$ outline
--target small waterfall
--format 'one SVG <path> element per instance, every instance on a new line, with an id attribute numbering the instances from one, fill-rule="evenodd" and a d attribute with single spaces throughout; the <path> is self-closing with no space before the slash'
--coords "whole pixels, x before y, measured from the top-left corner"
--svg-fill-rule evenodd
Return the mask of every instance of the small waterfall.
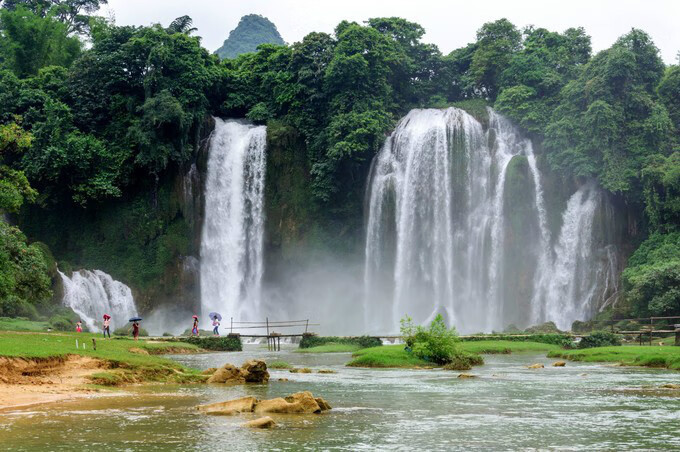
<path id="1" fill-rule="evenodd" d="M 618 266 L 613 245 L 608 245 L 603 249 L 604 260 L 596 256 L 597 248 L 593 242 L 594 234 L 594 221 L 597 210 L 602 206 L 602 193 L 592 181 L 580 187 L 570 198 L 562 217 L 562 225 L 559 237 L 554 248 L 554 257 L 548 265 L 540 268 L 537 276 L 533 304 L 539 314 L 533 321 L 553 320 L 559 328 L 568 330 L 574 320 L 587 320 L 605 300 L 606 294 L 617 291 L 616 270 Z"/>
<path id="2" fill-rule="evenodd" d="M 128 323 L 129 318 L 138 315 L 130 288 L 124 284 L 115 280 L 105 272 L 98 270 L 79 270 L 74 272 L 70 278 L 63 273 L 59 271 L 63 284 L 63 304 L 73 310 L 87 326 L 89 330 L 94 332 L 101 329 L 102 319 L 104 313 L 111 315 L 111 331 L 121 327 Z"/>
<path id="3" fill-rule="evenodd" d="M 215 117 L 215 128 L 210 141 L 207 176 L 205 187 L 205 215 L 202 232 L 200 256 L 201 274 L 200 280 L 202 312 L 218 311 L 224 316 L 232 316 L 237 319 L 257 318 L 260 301 L 260 290 L 263 266 L 264 198 L 266 127 L 253 125 L 241 120 L 222 120 Z"/>
<path id="4" fill-rule="evenodd" d="M 402 315 L 411 314 L 417 322 L 426 322 L 439 312 L 464 331 L 484 331 L 499 330 L 511 323 L 528 325 L 532 320 L 559 320 L 562 326 L 580 317 L 579 310 L 563 310 L 560 305 L 564 293 L 556 289 L 562 285 L 550 274 L 557 270 L 572 285 L 573 305 L 585 310 L 590 301 L 596 304 L 598 283 L 587 277 L 584 262 L 591 262 L 592 215 L 589 201 L 567 210 L 564 215 L 581 226 L 568 237 L 566 225 L 553 251 L 541 179 L 532 145 L 508 120 L 489 109 L 489 124 L 486 131 L 479 121 L 460 109 L 450 108 L 445 110 L 414 109 L 402 119 L 372 163 L 366 197 L 367 211 L 364 282 L 365 286 L 364 314 L 367 328 L 383 331 L 393 331 Z M 607 267 L 598 262 L 589 268 L 595 273 L 604 272 Z M 596 199 L 599 191 L 593 186 L 586 197 Z M 580 250 L 580 246 L 590 248 L 581 256 L 570 256 Z M 574 237 L 580 240 L 576 245 L 571 241 Z"/>

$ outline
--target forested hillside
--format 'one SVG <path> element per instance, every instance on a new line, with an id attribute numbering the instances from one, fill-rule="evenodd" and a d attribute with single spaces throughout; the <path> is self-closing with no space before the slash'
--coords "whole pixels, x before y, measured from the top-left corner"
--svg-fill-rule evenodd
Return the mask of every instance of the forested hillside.
<path id="1" fill-rule="evenodd" d="M 37 316 L 48 307 L 56 269 L 101 268 L 132 286 L 147 310 L 179 289 L 182 259 L 196 253 L 197 224 L 182 190 L 182 179 L 193 163 L 201 167 L 201 145 L 212 126 L 209 115 L 244 118 L 268 125 L 267 218 L 267 251 L 291 259 L 297 245 L 354 254 L 363 232 L 363 193 L 371 161 L 396 121 L 411 108 L 460 106 L 482 119 L 489 104 L 519 124 L 533 139 L 542 160 L 559 183 L 570 184 L 593 178 L 629 211 L 630 234 L 639 240 L 623 274 L 624 294 L 615 309 L 623 315 L 680 315 L 680 65 L 665 66 L 648 34 L 634 28 L 608 48 L 593 55 L 589 35 L 580 27 L 559 32 L 533 27 L 521 30 L 505 19 L 481 25 L 475 41 L 444 56 L 434 45 L 423 43 L 424 28 L 400 18 L 372 18 L 365 23 L 341 22 L 333 34 L 311 33 L 292 46 L 264 44 L 255 52 L 221 60 L 203 48 L 186 15 L 168 24 L 143 27 L 118 26 L 92 14 L 103 0 L 4 0 L 0 16 L 0 209 L 11 222 L 0 221 L 0 315 Z"/>
<path id="2" fill-rule="evenodd" d="M 256 51 L 258 46 L 262 44 L 276 44 L 281 45 L 285 44 L 275 25 L 265 17 L 254 14 L 250 14 L 241 18 L 236 28 L 230 32 L 228 37 L 220 48 L 214 52 L 221 58 L 234 58 L 241 54 Z"/>

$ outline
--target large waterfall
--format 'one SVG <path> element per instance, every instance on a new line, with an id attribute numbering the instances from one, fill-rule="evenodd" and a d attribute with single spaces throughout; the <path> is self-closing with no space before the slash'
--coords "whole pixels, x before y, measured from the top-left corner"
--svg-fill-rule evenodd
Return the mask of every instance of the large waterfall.
<path id="1" fill-rule="evenodd" d="M 87 326 L 90 331 L 95 331 L 99 330 L 103 321 L 102 317 L 105 313 L 111 315 L 111 331 L 123 326 L 127 323 L 129 318 L 138 315 L 130 288 L 124 284 L 115 280 L 105 272 L 98 270 L 91 271 L 87 270 L 79 270 L 74 272 L 70 278 L 60 271 L 63 285 L 63 304 L 73 310 Z"/>
<path id="2" fill-rule="evenodd" d="M 364 281 L 366 289 L 364 308 L 367 326 L 376 331 L 393 331 L 402 315 L 409 314 L 418 322 L 426 322 L 439 312 L 463 331 L 484 331 L 499 330 L 510 324 L 523 325 L 550 319 L 568 328 L 573 320 L 582 319 L 591 314 L 601 279 L 603 261 L 593 258 L 591 242 L 593 215 L 602 198 L 594 184 L 582 188 L 569 201 L 558 241 L 551 239 L 541 179 L 530 140 L 523 138 L 511 122 L 489 109 L 488 128 L 461 109 L 413 110 L 402 119 L 373 162 L 367 193 L 367 220 Z"/>
<path id="3" fill-rule="evenodd" d="M 216 118 L 216 124 L 210 142 L 205 189 L 205 213 L 202 234 L 200 255 L 201 275 L 200 279 L 202 312 L 206 316 L 211 310 L 238 319 L 255 319 L 259 312 L 260 290 L 263 267 L 264 195 L 266 127 L 253 125 L 241 120 L 223 120 Z"/>

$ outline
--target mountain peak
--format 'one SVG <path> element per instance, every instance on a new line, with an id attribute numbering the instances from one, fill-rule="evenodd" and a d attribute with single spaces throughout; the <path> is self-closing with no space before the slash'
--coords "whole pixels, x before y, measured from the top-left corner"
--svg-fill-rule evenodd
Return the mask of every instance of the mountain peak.
<path id="1" fill-rule="evenodd" d="M 257 14 L 250 14 L 242 17 L 239 22 L 236 28 L 230 32 L 229 36 L 220 48 L 214 52 L 222 59 L 229 58 L 234 58 L 243 53 L 252 52 L 256 51 L 258 45 L 266 43 L 279 44 L 284 45 L 285 43 L 274 24 L 267 18 Z"/>

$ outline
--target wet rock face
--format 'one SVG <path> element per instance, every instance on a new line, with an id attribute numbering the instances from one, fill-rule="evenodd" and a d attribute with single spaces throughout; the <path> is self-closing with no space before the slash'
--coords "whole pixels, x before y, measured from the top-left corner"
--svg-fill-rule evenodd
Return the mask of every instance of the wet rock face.
<path id="1" fill-rule="evenodd" d="M 208 383 L 227 384 L 260 383 L 267 383 L 269 380 L 269 375 L 265 361 L 261 360 L 249 360 L 239 368 L 233 365 L 228 363 L 216 370 L 213 374 L 207 381 Z"/>

